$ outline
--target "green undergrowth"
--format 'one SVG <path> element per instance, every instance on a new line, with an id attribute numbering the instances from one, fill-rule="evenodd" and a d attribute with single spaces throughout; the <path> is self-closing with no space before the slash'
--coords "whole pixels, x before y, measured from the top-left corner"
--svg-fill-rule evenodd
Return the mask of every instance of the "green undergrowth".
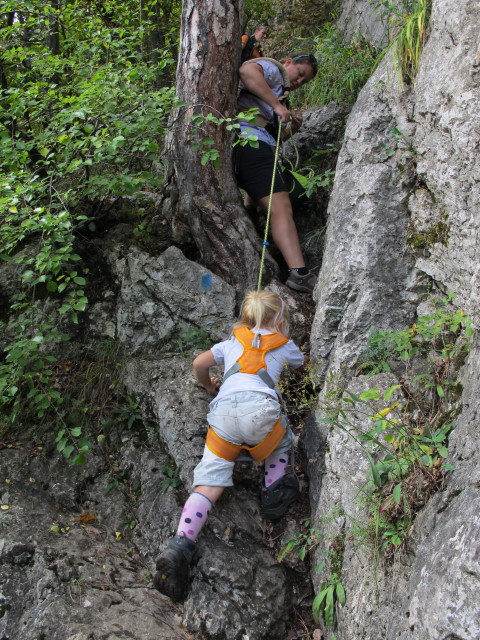
<path id="1" fill-rule="evenodd" d="M 315 378 L 315 372 L 312 363 L 308 361 L 301 367 L 297 369 L 285 368 L 281 376 L 278 386 L 284 401 L 289 419 L 294 427 L 298 425 L 302 425 L 303 419 L 310 410 L 316 401 L 318 394 Z"/>
<path id="2" fill-rule="evenodd" d="M 174 35 L 164 34 L 165 49 L 152 51 L 152 44 L 157 36 L 157 20 L 163 15 L 162 29 L 168 16 L 139 7 L 127 11 L 111 2 L 108 10 L 75 2 L 54 4 L 22 1 L 6 2 L 0 18 L 2 29 L 2 85 L 0 93 L 0 139 L 3 147 L 0 162 L 0 259 L 8 275 L 0 321 L 0 432 L 13 434 L 28 423 L 44 431 L 49 424 L 56 435 L 56 447 L 69 460 L 79 465 L 93 445 L 86 435 L 89 419 L 98 428 L 98 421 L 109 420 L 115 403 L 119 424 L 128 424 L 136 411 L 128 399 L 119 400 L 119 388 L 115 385 L 115 400 L 106 414 L 96 408 L 97 391 L 88 383 L 96 367 L 106 366 L 105 355 L 76 358 L 62 355 L 73 350 L 69 345 L 80 333 L 82 314 L 88 307 L 92 275 L 78 248 L 78 240 L 120 200 L 141 190 L 159 190 L 163 183 L 161 153 L 169 114 L 178 103 L 172 81 Z M 138 226 L 138 236 L 148 240 L 148 226 Z M 67 383 L 74 376 L 79 387 L 78 394 Z"/>
<path id="3" fill-rule="evenodd" d="M 454 466 L 448 461 L 448 442 L 455 418 L 460 410 L 461 385 L 458 381 L 458 371 L 467 356 L 473 336 L 472 322 L 463 311 L 452 307 L 452 296 L 436 300 L 432 312 L 419 318 L 415 324 L 402 331 L 372 331 L 366 350 L 358 362 L 357 374 L 373 375 L 385 372 L 395 372 L 399 382 L 386 389 L 372 387 L 358 393 L 332 387 L 327 401 L 323 407 L 325 417 L 318 421 L 342 431 L 355 441 L 368 462 L 368 473 L 358 496 L 358 502 L 367 512 L 362 534 L 372 543 L 374 550 L 389 560 L 407 545 L 410 531 L 416 514 L 426 503 L 431 495 L 443 487 L 446 474 L 454 470 Z"/>
<path id="4" fill-rule="evenodd" d="M 338 605 L 343 606 L 346 602 L 346 594 L 341 580 L 345 542 L 345 535 L 341 533 L 328 543 L 323 537 L 321 531 L 311 525 L 310 519 L 306 518 L 299 522 L 300 530 L 284 539 L 279 553 L 277 557 L 278 562 L 282 562 L 288 557 L 296 556 L 301 561 L 312 560 L 314 553 L 322 549 L 319 554 L 321 559 L 314 567 L 315 572 L 324 574 L 324 578 L 312 604 L 312 614 L 316 621 L 323 619 L 328 628 L 333 628 L 335 623 L 335 610 Z M 327 525 L 331 521 L 339 517 L 341 513 L 338 509 L 334 509 L 329 515 L 322 518 L 322 524 Z"/>
<path id="5" fill-rule="evenodd" d="M 348 605 L 348 596 L 342 582 L 344 544 L 365 546 L 373 556 L 372 565 L 375 577 L 378 564 L 382 561 L 387 566 L 407 548 L 417 513 L 424 507 L 432 495 L 443 488 L 447 474 L 456 469 L 449 459 L 449 437 L 461 408 L 461 386 L 458 380 L 459 370 L 468 355 L 474 332 L 472 320 L 461 310 L 452 306 L 453 295 L 441 298 L 429 298 L 431 312 L 419 318 L 412 326 L 400 331 L 372 330 L 367 346 L 358 361 L 355 376 L 361 376 L 363 391 L 353 392 L 329 381 L 329 390 L 321 405 L 323 416 L 318 421 L 330 429 L 342 432 L 353 442 L 364 459 L 365 476 L 354 497 L 355 515 L 335 513 L 330 520 L 324 520 L 320 529 L 312 527 L 309 520 L 301 523 L 300 531 L 284 540 L 279 557 L 280 562 L 289 554 L 297 554 L 301 561 L 314 554 L 323 559 L 315 568 L 325 576 L 316 593 L 312 608 L 315 619 L 324 619 L 327 627 L 334 628 L 338 607 Z M 396 375 L 398 382 L 384 389 L 368 384 L 368 377 L 387 373 Z M 323 537 L 332 520 L 336 520 L 343 514 L 342 521 L 348 523 L 348 532 L 343 529 L 330 542 Z"/>
<path id="6" fill-rule="evenodd" d="M 48 369 L 42 367 L 37 375 L 27 375 L 25 381 L 20 382 L 13 407 L 6 405 L 2 418 L 4 437 L 11 439 L 30 434 L 31 440 L 47 438 L 53 432 L 56 449 L 70 465 L 81 465 L 85 463 L 90 452 L 112 455 L 120 448 L 123 438 L 132 436 L 143 437 L 143 423 L 140 408 L 136 401 L 124 392 L 124 355 L 115 342 L 107 340 L 99 344 L 95 353 L 71 349 L 67 357 L 50 360 Z"/>
<path id="7" fill-rule="evenodd" d="M 431 0 L 399 0 L 395 3 L 388 0 L 370 0 L 386 24 L 389 40 L 389 44 L 378 57 L 377 64 L 388 53 L 392 54 L 395 67 L 400 85 L 406 84 L 413 84 L 418 71 L 419 61 L 427 36 L 431 10 Z"/>
<path id="8" fill-rule="evenodd" d="M 386 24 L 389 40 L 388 46 L 380 48 L 361 35 L 346 40 L 344 35 L 335 22 L 325 22 L 313 40 L 312 52 L 318 60 L 318 72 L 313 80 L 292 94 L 291 103 L 293 108 L 310 108 L 334 101 L 341 104 L 350 105 L 354 103 L 360 90 L 386 54 L 392 54 L 399 81 L 402 86 L 404 82 L 413 83 L 418 70 L 420 57 L 427 37 L 431 8 L 431 0 L 409 0 L 396 2 L 372 0 L 376 10 L 380 12 Z"/>
<path id="9" fill-rule="evenodd" d="M 314 39 L 314 54 L 318 62 L 318 72 L 314 79 L 303 87 L 292 93 L 291 100 L 292 108 L 308 108 L 327 104 L 332 101 L 344 104 L 353 104 L 359 91 L 363 86 L 371 74 L 379 54 L 377 48 L 362 37 L 356 37 L 346 43 L 339 28 L 333 23 L 326 23 Z"/>

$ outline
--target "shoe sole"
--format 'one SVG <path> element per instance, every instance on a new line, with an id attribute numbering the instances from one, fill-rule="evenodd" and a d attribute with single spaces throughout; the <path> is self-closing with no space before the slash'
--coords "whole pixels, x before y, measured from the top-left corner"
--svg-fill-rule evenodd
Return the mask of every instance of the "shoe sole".
<path id="1" fill-rule="evenodd" d="M 179 558 L 178 552 L 170 553 L 170 550 L 166 550 L 159 558 L 156 565 L 157 572 L 153 580 L 155 588 L 161 593 L 176 601 L 182 600 L 188 583 L 189 569 L 188 563 L 185 558 Z"/>
<path id="2" fill-rule="evenodd" d="M 265 518 L 270 521 L 274 522 L 282 518 L 283 515 L 287 512 L 291 505 L 296 499 L 297 496 L 293 496 L 289 501 L 284 503 L 282 506 L 275 509 L 268 510 L 268 508 L 263 508 L 263 514 Z"/>
<path id="3" fill-rule="evenodd" d="M 299 292 L 308 293 L 313 293 L 313 288 L 306 287 L 296 283 L 290 280 L 287 280 L 285 284 L 290 288 L 295 290 Z"/>

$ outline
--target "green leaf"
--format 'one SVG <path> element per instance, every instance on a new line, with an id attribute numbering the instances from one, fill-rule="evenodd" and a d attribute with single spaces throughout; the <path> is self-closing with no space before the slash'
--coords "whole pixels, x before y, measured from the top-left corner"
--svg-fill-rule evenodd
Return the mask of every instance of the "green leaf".
<path id="1" fill-rule="evenodd" d="M 86 452 L 90 451 L 92 447 L 92 443 L 89 441 L 85 439 L 79 439 L 78 442 L 78 450 L 81 452 Z"/>
<path id="2" fill-rule="evenodd" d="M 34 277 L 35 273 L 32 271 L 30 270 L 23 272 L 22 279 L 25 283 L 26 282 L 30 280 Z"/>
<path id="3" fill-rule="evenodd" d="M 72 460 L 71 458 L 70 464 L 73 466 L 80 466 L 85 464 L 86 460 L 86 459 L 85 455 L 81 453 L 81 454 L 76 455 Z"/>
<path id="4" fill-rule="evenodd" d="M 400 483 L 394 487 L 392 494 L 395 503 L 398 504 L 400 503 L 401 499 L 402 487 Z"/>
<path id="5" fill-rule="evenodd" d="M 365 391 L 361 393 L 359 397 L 361 401 L 372 400 L 379 400 L 380 398 L 380 394 L 379 389 L 375 388 L 374 389 L 370 389 Z"/>
<path id="6" fill-rule="evenodd" d="M 441 398 L 444 398 L 445 396 L 444 390 L 440 384 L 437 384 L 436 388 L 438 396 Z"/>
<path id="7" fill-rule="evenodd" d="M 393 385 L 386 390 L 384 394 L 384 400 L 388 401 L 391 397 L 394 391 L 400 388 L 402 386 L 400 385 Z"/>
<path id="8" fill-rule="evenodd" d="M 74 447 L 73 445 L 69 445 L 65 447 L 62 452 L 66 460 L 67 459 L 68 459 L 72 453 L 74 449 Z"/>
<path id="9" fill-rule="evenodd" d="M 367 456 L 370 463 L 371 471 L 374 483 L 379 489 L 382 485 L 382 483 L 380 475 L 378 471 L 378 469 L 372 458 L 371 454 L 367 452 Z"/>
<path id="10" fill-rule="evenodd" d="M 312 604 L 312 613 L 316 620 L 319 620 L 322 603 L 324 599 L 325 599 L 327 594 L 328 588 L 321 590 L 320 592 L 315 598 Z"/>
<path id="11" fill-rule="evenodd" d="M 82 431 L 81 427 L 75 427 L 70 430 L 70 434 L 75 437 L 77 437 L 81 435 Z"/>
<path id="12" fill-rule="evenodd" d="M 303 189 L 305 189 L 306 188 L 309 181 L 307 177 L 294 171 L 290 171 L 291 175 L 299 182 Z"/>
<path id="13" fill-rule="evenodd" d="M 330 585 L 328 588 L 326 597 L 324 613 L 325 621 L 328 627 L 333 627 L 334 621 L 334 586 Z"/>
<path id="14" fill-rule="evenodd" d="M 338 600 L 341 605 L 344 605 L 346 601 L 346 597 L 345 592 L 343 586 L 340 582 L 336 582 L 336 595 Z"/>

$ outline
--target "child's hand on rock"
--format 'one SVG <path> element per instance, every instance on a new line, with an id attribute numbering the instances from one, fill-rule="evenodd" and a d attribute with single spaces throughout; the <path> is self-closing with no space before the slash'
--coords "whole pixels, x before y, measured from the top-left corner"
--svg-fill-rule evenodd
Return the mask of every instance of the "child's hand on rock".
<path id="1" fill-rule="evenodd" d="M 220 382 L 218 378 L 214 377 L 210 377 L 210 384 L 205 386 L 205 389 L 214 396 L 218 394 L 218 391 L 221 383 Z"/>

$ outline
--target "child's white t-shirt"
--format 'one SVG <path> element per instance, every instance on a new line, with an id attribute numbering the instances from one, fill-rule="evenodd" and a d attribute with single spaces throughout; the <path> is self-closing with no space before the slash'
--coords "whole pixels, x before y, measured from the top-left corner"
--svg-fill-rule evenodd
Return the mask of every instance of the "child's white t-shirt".
<path id="1" fill-rule="evenodd" d="M 268 373 L 276 385 L 282 371 L 284 363 L 296 369 L 304 363 L 304 355 L 293 341 L 289 340 L 284 345 L 266 353 L 265 362 Z M 216 403 L 219 398 L 241 391 L 257 391 L 268 394 L 277 398 L 276 392 L 265 384 L 258 375 L 238 372 L 230 376 L 220 388 L 219 392 L 211 404 Z M 215 344 L 211 349 L 215 362 L 219 365 L 223 365 L 226 373 L 243 353 L 245 347 L 232 335 L 228 340 Z M 263 335 L 272 335 L 271 331 L 264 329 L 253 328 L 251 332 Z"/>

